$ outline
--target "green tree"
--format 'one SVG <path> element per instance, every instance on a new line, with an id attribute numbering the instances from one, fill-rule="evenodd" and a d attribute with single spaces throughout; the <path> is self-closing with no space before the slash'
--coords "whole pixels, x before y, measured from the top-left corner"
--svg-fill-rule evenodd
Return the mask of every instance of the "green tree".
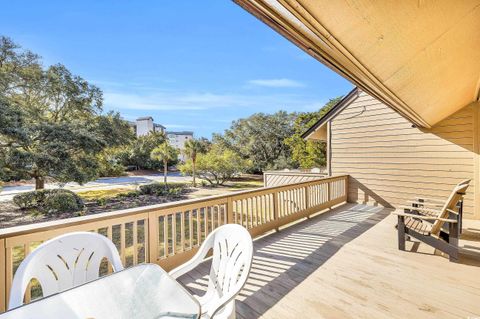
<path id="1" fill-rule="evenodd" d="M 17 46 L 8 38 L 0 36 L 0 157 L 3 178 L 33 178 L 37 189 L 44 188 L 45 178 L 50 177 L 58 181 L 84 183 L 97 177 L 98 167 L 96 155 L 108 146 L 115 146 L 128 140 L 131 131 L 122 129 L 127 126 L 118 114 L 110 113 L 102 116 L 102 92 L 97 88 L 78 76 L 72 75 L 65 66 L 59 64 L 43 69 L 38 56 Z"/>
<path id="2" fill-rule="evenodd" d="M 251 161 L 244 159 L 232 150 L 228 149 L 224 149 L 218 145 L 213 145 L 211 149 L 205 154 L 201 153 L 197 155 L 196 170 L 199 177 L 208 181 L 212 185 L 222 185 L 236 175 L 244 172 L 251 167 Z M 193 170 L 193 162 L 190 158 L 185 164 L 180 165 L 180 169 L 183 174 L 192 174 Z"/>
<path id="3" fill-rule="evenodd" d="M 297 167 L 306 168 L 322 167 L 326 165 L 326 142 L 310 140 L 306 141 L 301 136 L 306 131 L 336 104 L 340 101 L 342 97 L 337 97 L 329 100 L 319 111 L 302 113 L 298 114 L 294 123 L 294 133 L 285 139 L 285 143 L 290 149 L 292 159 Z"/>
<path id="4" fill-rule="evenodd" d="M 162 167 L 162 162 L 151 157 L 152 150 L 166 141 L 165 133 L 157 132 L 152 132 L 144 136 L 140 136 L 135 139 L 129 144 L 123 147 L 118 151 L 117 155 L 121 163 L 126 166 L 134 166 L 138 169 L 158 169 Z"/>
<path id="5" fill-rule="evenodd" d="M 208 144 L 203 140 L 199 139 L 190 139 L 185 143 L 184 148 L 184 153 L 187 157 L 187 158 L 191 160 L 192 166 L 192 170 L 193 186 L 196 187 L 196 166 L 197 154 L 201 154 L 206 152 L 208 148 Z"/>
<path id="6" fill-rule="evenodd" d="M 257 113 L 245 119 L 241 119 L 233 122 L 230 128 L 226 130 L 223 135 L 214 135 L 214 142 L 237 153 L 244 159 L 250 160 L 254 165 L 250 168 L 253 172 L 258 173 L 270 169 L 281 169 L 291 166 L 291 153 L 290 148 L 283 141 L 294 133 L 293 125 L 295 118 L 295 114 L 290 114 L 284 111 L 279 112 L 272 114 Z"/>
<path id="7" fill-rule="evenodd" d="M 167 186 L 168 162 L 174 160 L 178 158 L 178 153 L 177 149 L 173 147 L 166 141 L 165 141 L 157 147 L 152 150 L 151 154 L 151 158 L 155 160 L 161 161 L 163 162 L 164 176 L 164 182 L 166 188 Z"/>

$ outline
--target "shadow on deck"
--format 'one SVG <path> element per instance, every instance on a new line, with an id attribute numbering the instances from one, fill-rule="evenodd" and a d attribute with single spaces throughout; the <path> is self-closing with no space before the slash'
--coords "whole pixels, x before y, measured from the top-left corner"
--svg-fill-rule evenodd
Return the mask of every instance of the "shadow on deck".
<path id="1" fill-rule="evenodd" d="M 237 299 L 237 318 L 256 318 L 260 317 L 339 251 L 342 247 L 356 238 L 384 219 L 392 211 L 381 207 L 346 204 L 324 213 L 285 228 L 278 232 L 267 235 L 254 241 L 254 247 L 255 251 L 252 269 L 248 282 Z M 193 294 L 203 294 L 208 283 L 206 277 L 210 266 L 209 262 L 206 262 L 193 271 L 179 279 Z"/>

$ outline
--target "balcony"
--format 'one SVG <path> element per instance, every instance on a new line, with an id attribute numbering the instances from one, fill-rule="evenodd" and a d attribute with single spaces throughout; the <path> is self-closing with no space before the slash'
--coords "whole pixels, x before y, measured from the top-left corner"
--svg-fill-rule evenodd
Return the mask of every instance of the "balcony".
<path id="1" fill-rule="evenodd" d="M 397 219 L 390 215 L 391 209 L 354 204 L 345 204 L 272 234 L 258 239 L 254 242 L 255 254 L 251 274 L 245 288 L 237 299 L 237 318 L 441 318 L 468 318 L 480 314 L 480 307 L 477 302 L 480 285 L 478 270 L 479 262 L 464 256 L 459 263 L 450 263 L 447 258 L 435 255 L 434 250 L 426 245 L 410 242 L 406 253 L 397 249 L 395 224 Z M 206 289 L 204 277 L 209 269 L 206 262 L 204 267 L 191 275 L 180 278 L 183 284 L 196 294 Z M 465 227 L 480 229 L 480 222 Z"/>
<path id="2" fill-rule="evenodd" d="M 471 317 L 480 314 L 480 307 L 476 301 L 480 289 L 479 262 L 463 255 L 459 263 L 450 263 L 448 259 L 436 255 L 433 249 L 417 242 L 408 242 L 407 252 L 397 250 L 395 219 L 388 208 L 347 203 L 348 176 L 344 175 L 288 185 L 272 187 L 223 195 L 56 221 L 0 230 L 0 305 L 4 310 L 14 272 L 22 259 L 41 242 L 61 234 L 73 231 L 97 231 L 112 239 L 120 252 L 123 263 L 128 267 L 143 262 L 156 263 L 168 270 L 190 259 L 209 232 L 224 223 L 238 223 L 247 228 L 256 239 L 253 268 L 248 283 L 237 299 L 237 314 L 239 318 L 289 318 L 296 317 L 355 318 L 362 317 L 377 318 L 410 316 L 414 318 L 445 317 Z M 205 288 L 208 260 L 199 268 L 181 278 L 181 282 L 194 293 L 200 293 Z M 480 222 L 466 221 L 463 234 L 476 241 Z M 25 297 L 27 301 L 40 295 L 33 282 Z"/>

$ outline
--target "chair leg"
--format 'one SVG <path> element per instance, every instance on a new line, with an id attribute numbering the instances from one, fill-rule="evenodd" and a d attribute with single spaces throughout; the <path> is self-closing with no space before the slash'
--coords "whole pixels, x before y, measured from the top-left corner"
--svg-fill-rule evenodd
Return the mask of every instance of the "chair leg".
<path id="1" fill-rule="evenodd" d="M 449 234 L 448 241 L 451 246 L 452 246 L 453 250 L 449 255 L 449 260 L 452 261 L 457 261 L 458 259 L 458 249 L 459 231 L 459 227 L 458 223 L 449 223 Z"/>
<path id="2" fill-rule="evenodd" d="M 458 212 L 459 212 L 458 217 L 458 221 L 459 235 L 463 234 L 462 233 L 463 224 L 462 226 L 463 218 L 463 201 L 462 199 L 459 203 L 459 207 Z"/>
<path id="3" fill-rule="evenodd" d="M 236 319 L 236 307 L 235 300 L 231 301 L 233 302 L 233 310 L 229 317 L 227 318 L 230 319 Z"/>
<path id="4" fill-rule="evenodd" d="M 405 250 L 405 227 L 404 216 L 400 216 L 399 214 L 398 218 L 398 222 L 397 226 L 398 232 L 398 246 L 399 250 Z"/>

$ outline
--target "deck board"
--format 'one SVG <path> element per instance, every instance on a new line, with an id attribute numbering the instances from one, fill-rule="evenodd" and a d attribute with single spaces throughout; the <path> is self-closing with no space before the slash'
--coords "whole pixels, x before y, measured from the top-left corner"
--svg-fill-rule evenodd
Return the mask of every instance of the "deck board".
<path id="1" fill-rule="evenodd" d="M 436 255 L 433 249 L 423 244 L 407 242 L 407 252 L 397 251 L 395 220 L 388 209 L 351 204 L 347 204 L 254 241 L 255 255 L 251 274 L 246 286 L 237 298 L 237 318 L 407 318 L 463 318 L 480 316 L 480 268 L 478 263 L 469 259 L 458 263 L 452 263 L 442 256 Z M 194 294 L 201 294 L 206 288 L 209 262 L 205 262 L 193 272 L 179 279 Z"/>

